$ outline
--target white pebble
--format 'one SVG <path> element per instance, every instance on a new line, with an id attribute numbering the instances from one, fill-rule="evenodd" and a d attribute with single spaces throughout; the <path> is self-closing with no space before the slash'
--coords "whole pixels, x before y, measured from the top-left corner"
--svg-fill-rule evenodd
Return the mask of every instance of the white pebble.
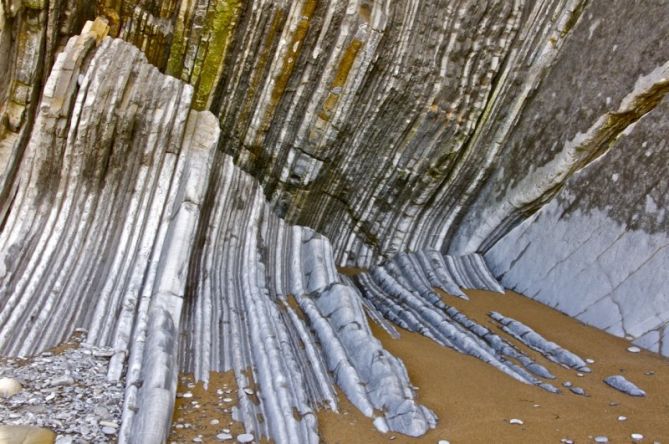
<path id="1" fill-rule="evenodd" d="M 217 425 L 221 422 L 217 419 L 212 419 L 210 422 L 211 425 Z"/>
<path id="2" fill-rule="evenodd" d="M 620 421 L 624 421 L 627 420 L 627 417 L 625 416 L 620 415 L 622 416 L 618 416 L 618 420 Z"/>
<path id="3" fill-rule="evenodd" d="M 223 441 L 232 439 L 234 437 L 228 433 L 220 433 L 216 435 L 216 437 L 219 441 Z"/>
<path id="4" fill-rule="evenodd" d="M 439 439 L 438 444 L 449 444 L 451 443 L 447 440 L 440 440 Z"/>
<path id="5" fill-rule="evenodd" d="M 237 441 L 241 443 L 249 443 L 253 441 L 254 437 L 253 435 L 248 433 L 244 433 L 237 436 Z"/>
<path id="6" fill-rule="evenodd" d="M 510 420 L 509 421 L 510 424 L 514 424 L 521 425 L 525 423 L 521 420 L 516 418 L 514 418 Z"/>
<path id="7" fill-rule="evenodd" d="M 602 435 L 598 436 L 597 436 L 594 438 L 595 442 L 600 443 L 608 443 L 609 441 L 607 437 L 605 436 L 600 436 Z"/>
<path id="8" fill-rule="evenodd" d="M 594 364 L 595 362 L 596 361 L 590 358 L 586 358 L 586 362 L 589 364 Z"/>
<path id="9" fill-rule="evenodd" d="M 234 401 L 231 399 L 233 398 L 223 398 L 222 400 L 227 403 Z"/>
<path id="10" fill-rule="evenodd" d="M 246 388 L 245 387 L 244 392 L 248 395 L 253 395 L 255 393 L 252 389 Z"/>
<path id="11" fill-rule="evenodd" d="M 185 398 L 192 398 L 193 396 L 192 392 L 188 391 L 190 392 L 187 392 L 183 393 L 182 397 Z"/>
<path id="12" fill-rule="evenodd" d="M 8 398 L 16 394 L 22 390 L 22 386 L 16 379 L 8 378 L 0 378 L 0 397 Z"/>
<path id="13" fill-rule="evenodd" d="M 642 350 L 638 347 L 634 346 L 631 346 L 627 348 L 627 352 L 628 351 L 632 353 L 638 353 Z"/>
<path id="14" fill-rule="evenodd" d="M 633 433 L 629 436 L 631 436 L 632 440 L 637 441 L 639 441 L 643 439 L 645 437 L 641 434 L 637 433 Z"/>

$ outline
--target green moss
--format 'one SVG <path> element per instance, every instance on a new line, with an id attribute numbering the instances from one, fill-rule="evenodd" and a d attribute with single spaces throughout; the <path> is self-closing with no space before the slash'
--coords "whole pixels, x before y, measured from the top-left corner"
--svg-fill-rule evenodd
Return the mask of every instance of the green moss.
<path id="1" fill-rule="evenodd" d="M 209 9 L 206 25 L 206 29 L 210 30 L 209 43 L 201 60 L 197 60 L 191 80 L 196 86 L 194 105 L 195 109 L 203 109 L 207 108 L 211 93 L 215 87 L 223 68 L 223 64 L 231 36 L 237 23 L 241 7 L 241 0 L 219 0 L 214 3 L 213 9 Z M 197 82 L 192 81 L 197 78 Z"/>
<path id="2" fill-rule="evenodd" d="M 267 128 L 274 114 L 274 112 L 284 92 L 293 71 L 294 66 L 298 58 L 302 43 L 309 29 L 311 19 L 316 7 L 316 0 L 308 0 L 303 4 L 301 12 L 301 19 L 298 23 L 289 43 L 288 49 L 278 76 L 275 80 L 274 88 L 271 92 L 271 99 L 264 118 L 262 126 L 263 130 Z"/>

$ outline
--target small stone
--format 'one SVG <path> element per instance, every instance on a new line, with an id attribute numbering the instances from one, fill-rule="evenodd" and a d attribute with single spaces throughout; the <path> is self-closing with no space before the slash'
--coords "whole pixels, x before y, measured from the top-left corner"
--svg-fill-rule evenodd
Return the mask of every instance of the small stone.
<path id="1" fill-rule="evenodd" d="M 220 433 L 216 435 L 216 437 L 219 441 L 223 441 L 230 440 L 234 437 L 228 433 Z"/>
<path id="2" fill-rule="evenodd" d="M 623 415 L 617 417 L 618 421 L 623 421 L 627 420 L 627 417 L 625 416 L 621 416 Z"/>
<path id="3" fill-rule="evenodd" d="M 223 428 L 222 431 L 224 433 L 228 433 L 228 434 L 230 433 L 230 429 L 226 428 Z"/>
<path id="4" fill-rule="evenodd" d="M 53 378 L 50 382 L 49 385 L 53 387 L 65 386 L 69 386 L 74 384 L 74 380 L 71 376 L 67 375 L 64 375 Z"/>
<path id="5" fill-rule="evenodd" d="M 590 358 L 586 358 L 585 361 L 589 364 L 594 364 L 595 362 L 596 361 Z"/>
<path id="6" fill-rule="evenodd" d="M 192 439 L 192 442 L 201 443 L 203 442 L 202 438 L 200 437 L 196 437 Z"/>
<path id="7" fill-rule="evenodd" d="M 183 399 L 184 398 L 192 398 L 193 396 L 192 392 L 189 391 L 182 394 Z"/>
<path id="8" fill-rule="evenodd" d="M 561 443 L 566 444 L 574 444 L 574 441 L 570 439 L 564 438 L 560 440 Z"/>
<path id="9" fill-rule="evenodd" d="M 651 376 L 655 375 L 655 371 L 647 371 L 643 373 L 647 376 Z"/>
<path id="10" fill-rule="evenodd" d="M 253 395 L 255 392 L 252 390 L 248 388 L 245 388 L 244 391 L 247 395 Z"/>
<path id="11" fill-rule="evenodd" d="M 231 402 L 234 400 L 231 398 L 223 398 L 222 400 L 227 403 Z"/>
<path id="12" fill-rule="evenodd" d="M 118 428 L 118 424 L 114 421 L 113 421 L 101 420 L 103 421 L 99 421 L 99 424 L 104 427 Z"/>
<path id="13" fill-rule="evenodd" d="M 606 436 L 598 435 L 600 436 L 596 436 L 594 439 L 596 443 L 608 443 L 609 441 L 607 437 Z"/>
<path id="14" fill-rule="evenodd" d="M 512 419 L 510 419 L 509 422 L 511 424 L 521 425 L 525 423 L 522 420 L 515 418 Z"/>
<path id="15" fill-rule="evenodd" d="M 20 392 L 22 390 L 22 386 L 18 380 L 11 378 L 0 378 L 0 396 L 4 398 L 9 398 Z"/>
<path id="16" fill-rule="evenodd" d="M 237 436 L 237 441 L 241 443 L 249 443 L 253 441 L 254 440 L 254 436 L 253 435 L 248 433 L 244 433 Z"/>
<path id="17" fill-rule="evenodd" d="M 104 434 L 111 435 L 116 434 L 117 430 L 117 428 L 111 427 L 102 427 L 102 429 L 101 429 Z"/>
<path id="18" fill-rule="evenodd" d="M 581 372 L 577 373 L 578 378 L 579 377 L 583 377 L 584 375 L 584 373 L 579 373 Z"/>
<path id="19" fill-rule="evenodd" d="M 221 422 L 217 419 L 213 419 L 210 421 L 210 425 L 217 425 Z"/>
<path id="20" fill-rule="evenodd" d="M 628 351 L 632 353 L 638 353 L 642 350 L 639 347 L 635 346 L 631 346 L 627 348 L 627 352 Z"/>
<path id="21" fill-rule="evenodd" d="M 451 443 L 447 440 L 440 440 L 439 439 L 438 444 L 449 444 Z"/>
<path id="22" fill-rule="evenodd" d="M 637 433 L 633 433 L 630 435 L 632 440 L 637 441 L 639 441 L 643 439 L 645 437 L 641 434 Z"/>
<path id="23" fill-rule="evenodd" d="M 580 387 L 571 387 L 570 390 L 573 393 L 580 396 L 585 396 L 586 394 L 584 389 Z"/>
<path id="24" fill-rule="evenodd" d="M 573 384 L 569 381 L 567 381 L 562 384 L 562 385 L 567 388 L 572 387 Z"/>

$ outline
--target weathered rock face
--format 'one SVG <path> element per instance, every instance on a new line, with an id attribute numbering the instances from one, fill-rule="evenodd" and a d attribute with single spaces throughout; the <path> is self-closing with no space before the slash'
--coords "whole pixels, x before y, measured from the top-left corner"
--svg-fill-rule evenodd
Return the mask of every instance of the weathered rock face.
<path id="1" fill-rule="evenodd" d="M 617 121 L 635 118 L 635 106 L 628 106 L 630 96 L 639 90 L 665 92 L 669 86 L 669 47 L 661 36 L 669 33 L 669 24 L 659 17 L 668 10 L 664 3 L 642 2 L 619 9 L 600 4 L 591 5 L 558 59 L 552 73 L 526 110 L 513 142 L 515 155 L 506 159 L 480 199 L 471 219 L 491 220 L 496 201 L 506 201 L 520 210 L 506 214 L 509 227 L 523 216 L 522 207 L 514 197 L 529 192 L 526 183 L 549 178 L 547 167 L 574 147 L 574 158 L 590 154 L 576 146 L 589 147 L 599 159 L 572 176 L 555 199 L 493 246 L 486 256 L 505 285 L 619 336 L 630 336 L 641 346 L 669 355 L 669 306 L 667 274 L 663 272 L 669 262 L 667 201 L 669 149 L 666 136 L 669 125 L 669 100 L 654 92 L 644 99 L 660 103 L 636 124 L 620 128 Z M 463 230 L 462 244 L 482 239 L 478 230 Z M 521 169 L 535 171 L 522 179 L 513 175 Z M 589 142 L 594 130 L 601 134 L 596 145 Z M 535 201 L 537 206 L 550 197 L 552 193 Z M 490 240 L 482 243 L 487 248 L 494 244 Z M 659 33 L 648 33 L 647 29 L 657 29 Z M 485 229 L 493 231 L 495 223 Z M 596 122 L 604 123 L 598 130 Z M 579 69 L 586 64 L 590 69 Z"/>
<path id="2" fill-rule="evenodd" d="M 34 1 L 0 0 L 0 241 L 0 351 L 5 354 L 35 353 L 66 338 L 75 327 L 87 328 L 92 344 L 115 347 L 108 378 L 127 382 L 120 442 L 159 442 L 166 437 L 179 366 L 206 380 L 209 370 L 235 369 L 241 403 L 238 415 L 250 432 L 284 442 L 317 440 L 314 411 L 320 403 L 336 409 L 335 383 L 381 429 L 419 435 L 434 425 L 435 415 L 417 403 L 403 364 L 384 350 L 369 331 L 363 310 L 425 334 L 443 344 L 478 357 L 522 381 L 539 384 L 531 360 L 524 369 L 506 360 L 517 352 L 434 297 L 432 286 L 460 295 L 460 285 L 498 286 L 477 253 L 483 254 L 502 283 L 617 335 L 628 335 L 640 345 L 669 355 L 669 299 L 666 294 L 669 226 L 666 211 L 669 111 L 669 5 L 662 1 L 616 2 L 573 0 L 468 1 L 162 0 Z M 352 282 L 337 274 L 335 265 L 378 267 Z M 246 391 L 250 378 L 260 384 L 257 405 Z"/>

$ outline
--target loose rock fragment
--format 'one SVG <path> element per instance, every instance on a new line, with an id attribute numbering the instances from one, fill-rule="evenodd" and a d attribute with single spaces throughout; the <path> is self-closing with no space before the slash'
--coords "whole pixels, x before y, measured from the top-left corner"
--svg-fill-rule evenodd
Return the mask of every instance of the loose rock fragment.
<path id="1" fill-rule="evenodd" d="M 604 381 L 606 384 L 618 390 L 631 396 L 642 397 L 646 395 L 645 391 L 641 389 L 621 375 L 616 375 L 605 378 Z"/>
<path id="2" fill-rule="evenodd" d="M 22 386 L 20 382 L 15 379 L 3 377 L 4 378 L 0 378 L 0 396 L 4 398 L 8 398 L 18 393 L 22 390 Z"/>

